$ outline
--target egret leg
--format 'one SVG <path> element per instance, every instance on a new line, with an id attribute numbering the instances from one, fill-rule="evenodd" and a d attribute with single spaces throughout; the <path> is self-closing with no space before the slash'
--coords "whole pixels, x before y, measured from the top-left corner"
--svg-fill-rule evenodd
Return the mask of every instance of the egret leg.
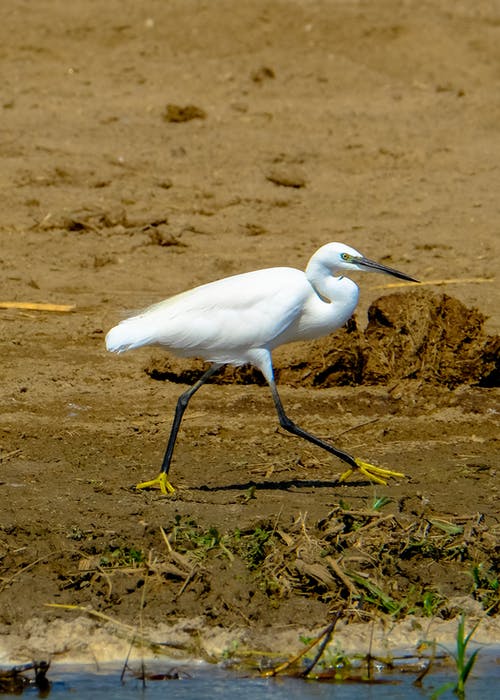
<path id="1" fill-rule="evenodd" d="M 174 417 L 166 450 L 164 455 L 160 473 L 155 479 L 137 484 L 136 489 L 159 488 L 164 495 L 172 494 L 176 491 L 168 480 L 168 474 L 176 440 L 183 416 L 186 409 L 191 398 L 206 381 L 220 368 L 220 364 L 214 364 L 203 374 L 201 378 L 179 397 L 177 403 Z"/>
<path id="2" fill-rule="evenodd" d="M 404 474 L 381 468 L 358 459 L 346 452 L 317 437 L 298 426 L 286 415 L 274 380 L 269 382 L 273 398 L 278 415 L 281 427 L 293 434 L 304 439 L 334 455 L 349 465 L 349 469 L 340 476 L 339 481 L 346 481 L 355 470 L 359 471 L 372 481 L 385 485 L 388 478 L 393 477 L 403 477 Z"/>

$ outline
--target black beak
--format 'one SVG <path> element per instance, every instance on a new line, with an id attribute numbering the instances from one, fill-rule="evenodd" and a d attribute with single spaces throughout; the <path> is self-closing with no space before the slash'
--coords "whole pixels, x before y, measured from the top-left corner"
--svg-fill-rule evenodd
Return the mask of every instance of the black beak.
<path id="1" fill-rule="evenodd" d="M 381 264 L 364 257 L 360 257 L 355 259 L 355 263 L 360 266 L 367 268 L 371 270 L 388 274 L 400 279 L 409 281 L 414 282 L 418 282 L 420 281 L 404 273 L 387 266 Z"/>

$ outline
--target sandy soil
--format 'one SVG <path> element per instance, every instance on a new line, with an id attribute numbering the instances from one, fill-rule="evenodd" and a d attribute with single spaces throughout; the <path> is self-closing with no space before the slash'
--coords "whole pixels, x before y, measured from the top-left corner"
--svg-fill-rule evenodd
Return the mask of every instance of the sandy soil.
<path id="1" fill-rule="evenodd" d="M 492 619 L 499 609 L 493 586 L 498 565 L 498 291 L 494 275 L 499 249 L 500 131 L 500 12 L 494 2 L 373 2 L 146 0 L 4 2 L 0 7 L 1 103 L 1 302 L 39 302 L 75 305 L 70 313 L 1 308 L 0 630 L 5 657 L 80 650 L 105 622 L 82 623 L 81 612 L 46 607 L 46 603 L 81 606 L 122 623 L 179 629 L 206 650 L 216 629 L 229 647 L 236 638 L 276 648 L 279 633 L 297 642 L 299 632 L 323 626 L 332 611 L 342 607 L 344 628 L 383 615 L 430 614 L 448 622 L 463 608 L 475 617 L 489 614 L 487 639 L 500 638 Z M 200 368 L 199 364 L 173 362 L 148 349 L 118 358 L 105 354 L 104 333 L 126 313 L 200 283 L 242 271 L 277 265 L 304 266 L 316 247 L 338 239 L 425 282 L 420 288 L 393 289 L 388 278 L 360 275 L 361 301 L 355 323 L 320 344 L 285 348 L 276 355 L 283 402 L 297 422 L 368 461 L 402 471 L 407 477 L 379 487 L 357 478 L 339 485 L 341 463 L 279 431 L 268 389 L 246 371 L 204 388 L 193 402 L 182 429 L 171 474 L 178 493 L 171 499 L 133 488 L 137 482 L 157 475 L 177 395 Z M 392 501 L 374 512 L 374 498 L 384 496 Z M 400 610 L 393 609 L 369 584 L 375 584 Z"/>

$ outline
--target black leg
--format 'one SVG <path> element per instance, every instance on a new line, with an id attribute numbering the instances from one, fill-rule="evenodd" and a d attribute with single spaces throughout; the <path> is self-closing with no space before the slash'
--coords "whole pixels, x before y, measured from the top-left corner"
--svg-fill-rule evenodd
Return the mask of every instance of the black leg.
<path id="1" fill-rule="evenodd" d="M 174 418 L 167 446 L 161 468 L 161 473 L 168 474 L 176 440 L 182 419 L 184 413 L 191 398 L 201 387 L 221 366 L 216 364 L 210 367 L 195 384 L 180 396 L 177 402 Z"/>
<path id="2" fill-rule="evenodd" d="M 210 367 L 194 385 L 180 396 L 178 400 L 169 438 L 160 473 L 155 479 L 137 484 L 136 488 L 140 489 L 159 488 L 163 494 L 173 494 L 175 490 L 168 480 L 167 477 L 175 445 L 176 439 L 183 416 L 190 399 L 194 394 L 221 366 L 220 364 L 215 364 Z"/>
<path id="3" fill-rule="evenodd" d="M 297 436 L 302 438 L 318 446 L 337 457 L 349 465 L 349 469 L 340 476 L 339 481 L 346 481 L 349 476 L 356 470 L 372 481 L 379 484 L 385 485 L 388 478 L 404 477 L 404 474 L 376 466 L 356 458 L 309 433 L 295 424 L 289 419 L 284 410 L 274 380 L 270 378 L 269 383 L 281 426 L 286 430 Z"/>
<path id="4" fill-rule="evenodd" d="M 289 432 L 308 441 L 334 455 L 349 465 L 349 469 L 340 477 L 340 481 L 345 481 L 354 470 L 358 470 L 372 481 L 381 484 L 386 484 L 385 478 L 394 477 L 402 477 L 403 474 L 378 467 L 362 461 L 339 449 L 299 427 L 286 415 L 273 378 L 269 376 L 270 372 L 264 372 L 269 383 L 281 426 Z M 136 488 L 140 489 L 147 488 L 160 488 L 163 494 L 174 493 L 174 489 L 167 478 L 177 436 L 183 415 L 192 396 L 222 365 L 214 364 L 207 370 L 197 382 L 179 397 L 169 438 L 160 473 L 156 479 L 138 484 Z"/>
<path id="5" fill-rule="evenodd" d="M 281 426 L 287 431 L 312 443 L 318 446 L 337 457 L 348 464 L 353 469 L 358 469 L 359 465 L 354 457 L 306 431 L 295 424 L 285 413 L 275 382 L 269 382 L 269 383 Z"/>

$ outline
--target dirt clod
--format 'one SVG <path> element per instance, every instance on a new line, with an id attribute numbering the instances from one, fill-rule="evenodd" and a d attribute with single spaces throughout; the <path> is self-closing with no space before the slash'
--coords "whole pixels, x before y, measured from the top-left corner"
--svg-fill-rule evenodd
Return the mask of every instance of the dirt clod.
<path id="1" fill-rule="evenodd" d="M 192 105 L 181 106 L 173 104 L 168 104 L 165 109 L 163 116 L 164 121 L 169 122 L 178 123 L 190 121 L 196 119 L 206 119 L 206 112 L 199 107 Z"/>

